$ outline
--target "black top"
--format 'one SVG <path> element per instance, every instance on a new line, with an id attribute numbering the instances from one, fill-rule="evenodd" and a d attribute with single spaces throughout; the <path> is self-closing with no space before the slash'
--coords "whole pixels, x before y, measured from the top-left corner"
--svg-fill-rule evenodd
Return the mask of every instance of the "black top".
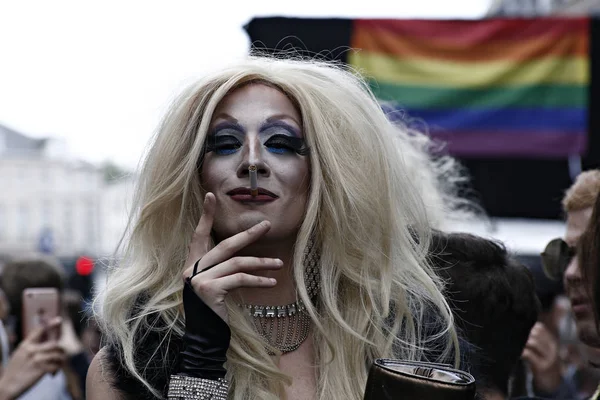
<path id="1" fill-rule="evenodd" d="M 176 369 L 179 362 L 178 357 L 183 345 L 182 338 L 173 334 L 168 337 L 163 332 L 166 332 L 166 325 L 158 316 L 155 321 L 154 328 L 140 333 L 134 342 L 136 346 L 134 352 L 134 358 L 137 369 L 149 384 L 166 398 L 170 376 Z M 123 395 L 126 400 L 145 400 L 155 398 L 148 388 L 125 368 L 121 348 L 116 343 L 107 343 L 104 348 L 107 352 L 103 361 L 110 371 L 111 385 Z M 163 326 L 165 330 L 161 332 Z"/>
<path id="2" fill-rule="evenodd" d="M 180 362 L 180 354 L 184 348 L 183 338 L 173 334 L 166 336 L 167 324 L 156 314 L 146 325 L 153 329 L 139 329 L 135 339 L 134 360 L 137 370 L 149 384 L 166 398 L 171 374 L 177 373 Z M 110 371 L 111 385 L 123 395 L 126 400 L 149 399 L 155 398 L 148 388 L 129 372 L 124 366 L 122 349 L 117 343 L 106 343 L 104 347 L 106 355 L 103 361 Z M 467 355 L 471 347 L 466 341 L 459 339 L 461 351 L 461 369 L 468 371 L 472 369 Z M 439 344 L 429 343 L 429 351 L 424 356 L 424 361 L 439 361 L 439 355 L 437 350 L 443 347 L 441 338 Z M 423 334 L 427 337 L 434 333 L 435 320 L 434 313 L 427 313 L 427 321 L 423 321 Z M 136 315 L 139 307 L 135 306 L 130 316 Z M 144 304 L 141 300 L 135 305 Z"/>

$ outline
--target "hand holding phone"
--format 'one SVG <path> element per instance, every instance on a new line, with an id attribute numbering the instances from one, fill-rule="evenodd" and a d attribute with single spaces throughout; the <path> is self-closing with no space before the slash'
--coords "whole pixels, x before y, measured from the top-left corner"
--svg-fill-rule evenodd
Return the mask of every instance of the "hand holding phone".
<path id="1" fill-rule="evenodd" d="M 22 305 L 23 337 L 27 337 L 35 330 L 39 328 L 44 327 L 50 323 L 50 321 L 61 315 L 60 298 L 59 291 L 55 288 L 29 288 L 24 290 Z M 46 331 L 41 341 L 51 340 L 56 342 L 60 337 L 60 326 Z"/>
<path id="2" fill-rule="evenodd" d="M 47 373 L 54 374 L 65 364 L 67 358 L 65 352 L 57 341 L 42 341 L 43 337 L 50 331 L 56 331 L 60 326 L 62 322 L 62 318 L 55 318 L 48 321 L 46 326 L 35 329 L 27 336 L 24 339 L 14 351 L 6 367 L 4 368 L 0 377 L 0 399 L 16 399 L 38 381 L 42 377 Z"/>

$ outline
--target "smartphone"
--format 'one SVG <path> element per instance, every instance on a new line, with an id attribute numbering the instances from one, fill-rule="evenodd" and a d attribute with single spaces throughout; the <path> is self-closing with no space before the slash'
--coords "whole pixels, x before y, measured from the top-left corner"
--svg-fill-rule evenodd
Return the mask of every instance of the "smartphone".
<path id="1" fill-rule="evenodd" d="M 56 317 L 61 315 L 60 298 L 59 291 L 55 288 L 28 288 L 23 291 L 22 304 L 23 338 L 27 337 L 35 329 L 46 324 Z M 42 339 L 42 341 L 51 340 L 58 340 L 60 336 L 60 327 L 47 332 Z"/>

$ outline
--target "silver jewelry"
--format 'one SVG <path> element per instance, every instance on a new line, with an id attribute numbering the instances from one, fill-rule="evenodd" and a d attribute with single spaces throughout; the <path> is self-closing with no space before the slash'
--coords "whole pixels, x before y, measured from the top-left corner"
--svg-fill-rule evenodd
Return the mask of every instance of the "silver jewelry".
<path id="1" fill-rule="evenodd" d="M 224 379 L 215 380 L 198 378 L 180 375 L 171 375 L 167 397 L 170 400 L 226 400 L 229 388 L 229 382 Z"/>
<path id="2" fill-rule="evenodd" d="M 271 346 L 279 350 L 283 354 L 295 351 L 306 339 L 310 333 L 311 320 L 303 301 L 299 298 L 296 302 L 282 306 L 242 305 L 253 320 L 256 329 L 260 336 Z M 308 295 L 311 300 L 317 296 L 320 283 L 318 267 L 319 261 L 319 256 L 313 241 L 309 240 L 307 247 L 304 253 L 303 262 L 305 270 L 304 277 Z M 274 355 L 270 350 L 270 355 Z"/>

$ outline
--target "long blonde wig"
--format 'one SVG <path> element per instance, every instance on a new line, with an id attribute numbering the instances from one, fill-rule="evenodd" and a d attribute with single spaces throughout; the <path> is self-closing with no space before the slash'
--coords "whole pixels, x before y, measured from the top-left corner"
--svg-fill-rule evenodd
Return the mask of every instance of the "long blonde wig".
<path id="1" fill-rule="evenodd" d="M 442 196 L 433 182 L 439 176 L 435 170 L 440 164 L 431 162 L 422 145 L 427 140 L 408 133 L 389 121 L 364 81 L 354 73 L 326 63 L 251 57 L 242 62 L 206 77 L 188 89 L 175 100 L 160 127 L 141 170 L 132 217 L 122 259 L 109 275 L 105 291 L 98 299 L 99 318 L 106 336 L 120 346 L 127 369 L 150 388 L 152 383 L 143 380 L 143 371 L 135 367 L 136 336 L 141 330 L 154 329 L 148 318 L 159 315 L 166 327 L 164 346 L 171 337 L 183 335 L 183 317 L 181 308 L 182 274 L 191 236 L 202 210 L 203 190 L 200 186 L 198 164 L 213 112 L 221 100 L 234 89 L 250 82 L 264 82 L 285 92 L 299 108 L 305 137 L 310 148 L 311 184 L 305 217 L 296 241 L 293 270 L 299 296 L 308 306 L 313 323 L 318 399 L 335 400 L 362 399 L 369 366 L 376 357 L 389 357 L 411 360 L 422 360 L 424 349 L 441 342 L 440 357 L 456 354 L 457 340 L 449 308 L 440 291 L 441 284 L 425 261 L 430 227 L 439 223 Z M 279 399 L 285 397 L 284 388 L 291 381 L 277 367 L 249 320 L 235 305 L 229 305 L 232 338 L 227 365 L 231 399 Z M 315 239 L 320 250 L 320 293 L 316 306 L 308 299 L 301 256 L 310 237 Z M 134 303 L 143 294 L 146 301 L 131 315 Z"/>

